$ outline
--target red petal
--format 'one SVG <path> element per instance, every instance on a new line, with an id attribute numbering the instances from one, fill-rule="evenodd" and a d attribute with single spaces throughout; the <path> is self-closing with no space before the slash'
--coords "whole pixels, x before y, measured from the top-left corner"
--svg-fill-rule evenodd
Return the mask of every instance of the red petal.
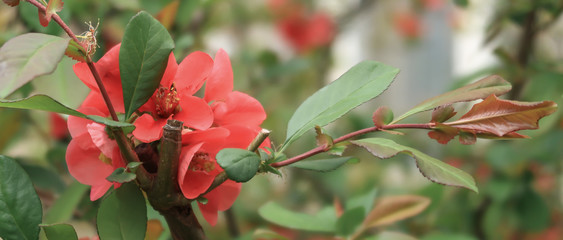
<path id="1" fill-rule="evenodd" d="M 174 80 L 177 73 L 178 67 L 178 65 L 175 58 L 173 53 L 170 53 L 166 69 L 163 76 L 161 81 L 160 84 L 161 85 L 169 89 L 171 85 Z"/>
<path id="2" fill-rule="evenodd" d="M 87 133 L 87 125 L 93 122 L 94 121 L 78 117 L 73 116 L 69 116 L 68 120 L 67 121 L 67 125 L 71 136 L 74 138 Z M 84 108 L 80 108 L 79 111 L 84 114 L 89 115 L 95 115 L 102 116 L 102 113 L 98 110 L 94 108 L 88 107 Z"/>
<path id="3" fill-rule="evenodd" d="M 180 94 L 188 95 L 192 95 L 196 93 L 203 85 L 205 80 L 211 72 L 213 65 L 213 61 L 209 55 L 205 53 L 197 51 L 199 52 L 194 52 L 187 56 L 180 64 L 178 68 L 178 71 L 174 79 L 174 83 Z"/>
<path id="4" fill-rule="evenodd" d="M 110 139 L 105 130 L 105 126 L 94 122 L 95 123 L 88 124 L 87 127 L 89 133 L 91 137 L 91 139 L 94 144 L 104 155 L 109 157 L 113 156 L 114 152 L 114 150 L 119 147 L 118 146 L 115 140 Z"/>
<path id="5" fill-rule="evenodd" d="M 226 52 L 221 48 L 216 54 L 212 71 L 208 78 L 205 91 L 205 95 L 204 99 L 208 102 L 215 100 L 222 100 L 226 99 L 227 95 L 232 91 L 233 87 L 233 74 L 231 64 L 229 57 Z"/>
<path id="6" fill-rule="evenodd" d="M 200 143 L 195 145 L 184 147 L 182 149 L 179 165 L 178 170 L 178 175 L 179 185 L 182 186 L 183 184 L 184 179 L 189 169 L 189 166 L 194 155 L 200 148 L 203 143 Z"/>
<path id="7" fill-rule="evenodd" d="M 182 110 L 176 114 L 175 114 L 173 118 L 183 122 L 185 126 L 196 129 L 200 130 L 209 128 L 213 122 L 213 113 L 211 109 L 207 103 L 202 99 L 192 96 L 182 96 L 179 104 Z"/>
<path id="8" fill-rule="evenodd" d="M 92 90 L 97 91 L 99 91 L 96 84 L 95 80 L 87 64 L 88 63 L 76 63 L 73 67 L 75 74 L 86 86 Z"/>
<path id="9" fill-rule="evenodd" d="M 120 45 L 117 45 L 110 49 L 98 62 L 94 64 L 107 91 L 113 106 L 117 112 L 124 112 L 122 88 L 119 69 L 119 53 Z M 75 73 L 81 81 L 91 89 L 99 93 L 100 91 L 93 76 L 90 71 L 86 63 L 77 63 L 72 67 Z M 104 103 L 102 98 L 102 103 Z"/>
<path id="10" fill-rule="evenodd" d="M 220 126 L 232 124 L 251 126 L 259 126 L 266 118 L 266 114 L 264 109 L 260 103 L 252 97 L 244 93 L 235 91 L 230 93 L 224 103 L 218 102 L 213 109 L 214 111 L 215 123 Z"/>
<path id="11" fill-rule="evenodd" d="M 166 123 L 168 119 L 162 119 L 160 118 L 156 120 L 149 114 L 143 114 L 141 117 L 137 118 L 134 124 L 136 128 L 132 133 L 139 140 L 146 143 L 152 142 L 158 140 L 162 137 L 163 132 L 162 128 Z"/>
<path id="12" fill-rule="evenodd" d="M 226 141 L 225 148 L 237 148 L 246 149 L 253 139 L 259 134 L 260 128 L 258 127 L 250 127 L 239 125 L 229 125 L 225 126 L 231 133 Z"/>
<path id="13" fill-rule="evenodd" d="M 112 166 L 101 161 L 99 158 L 101 152 L 92 143 L 89 135 L 84 134 L 76 138 L 73 138 L 67 147 L 66 158 L 67 165 L 70 173 L 75 179 L 84 184 L 89 185 L 99 185 L 108 182 L 105 178 L 111 174 L 114 170 Z M 85 143 L 90 143 L 92 147 L 85 149 L 80 146 L 84 144 L 78 144 L 83 141 Z"/>
<path id="14" fill-rule="evenodd" d="M 197 131 L 192 131 L 186 132 L 182 134 L 182 144 L 185 145 L 194 144 L 203 142 L 207 143 L 214 142 L 224 142 L 227 137 L 229 136 L 230 132 L 225 128 L 217 127 L 219 128 L 210 128 L 205 130 Z"/>
<path id="15" fill-rule="evenodd" d="M 218 172 L 217 171 L 209 173 L 202 171 L 193 171 L 188 169 L 194 154 L 198 151 L 201 144 L 199 144 L 188 148 L 181 158 L 180 162 L 179 173 L 179 184 L 183 194 L 186 198 L 190 199 L 194 199 L 207 190 L 213 181 Z"/>
<path id="16" fill-rule="evenodd" d="M 218 211 L 224 211 L 228 209 L 232 206 L 239 194 L 241 190 L 242 184 L 235 182 L 231 180 L 228 180 L 222 184 L 218 187 L 209 193 L 205 195 L 210 201 L 217 201 Z"/>
<path id="17" fill-rule="evenodd" d="M 196 198 L 207 190 L 212 183 L 214 179 L 216 174 L 212 174 L 207 172 L 201 171 L 194 171 L 188 170 L 182 183 L 181 188 L 182 192 L 186 198 L 191 199 Z"/>
<path id="18" fill-rule="evenodd" d="M 198 205 L 203 216 L 210 225 L 215 226 L 217 219 L 217 211 L 224 211 L 230 208 L 235 201 L 239 194 L 242 184 L 229 180 L 228 180 L 204 196 L 208 200 L 207 204 L 203 204 L 199 203 Z"/>
<path id="19" fill-rule="evenodd" d="M 91 201 L 94 201 L 98 199 L 104 195 L 109 189 L 113 184 L 111 182 L 107 181 L 107 183 L 99 184 L 101 185 L 96 185 L 91 187 L 90 198 Z"/>

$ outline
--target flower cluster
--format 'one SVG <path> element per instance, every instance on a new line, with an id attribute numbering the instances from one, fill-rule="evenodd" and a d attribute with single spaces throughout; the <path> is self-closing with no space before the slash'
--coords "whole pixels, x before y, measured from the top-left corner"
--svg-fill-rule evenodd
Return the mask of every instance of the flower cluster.
<path id="1" fill-rule="evenodd" d="M 217 211 L 224 211 L 231 206 L 240 192 L 241 184 L 228 180 L 210 192 L 206 193 L 216 175 L 223 171 L 214 158 L 222 148 L 246 148 L 260 131 L 260 125 L 267 116 L 260 103 L 249 95 L 233 90 L 233 74 L 229 58 L 225 50 L 219 50 L 214 59 L 204 52 L 195 52 L 189 55 L 178 65 L 172 53 L 159 87 L 152 96 L 136 113 L 137 117 L 133 123 L 137 128 L 131 133 L 136 140 L 147 143 L 159 140 L 162 136 L 162 128 L 168 119 L 175 119 L 184 122 L 182 134 L 182 149 L 178 173 L 178 183 L 184 196 L 189 199 L 203 197 L 207 199 L 206 204 L 199 203 L 200 210 L 205 219 L 213 226 L 217 220 Z M 92 186 L 91 200 L 99 199 L 113 184 L 105 179 L 115 169 L 124 165 L 117 144 L 106 133 L 103 126 L 88 120 L 69 116 L 68 127 L 73 138 L 67 150 L 67 162 L 70 172 L 78 181 Z M 124 113 L 122 87 L 118 68 L 119 44 L 109 51 L 95 64 L 117 112 Z M 75 73 L 92 91 L 79 109 L 83 113 L 107 117 L 109 115 L 94 80 L 85 63 L 79 63 L 74 66 Z M 199 92 L 204 92 L 203 97 L 194 96 Z M 268 140 L 261 146 L 269 146 Z M 205 83 L 205 91 L 200 90 Z"/>

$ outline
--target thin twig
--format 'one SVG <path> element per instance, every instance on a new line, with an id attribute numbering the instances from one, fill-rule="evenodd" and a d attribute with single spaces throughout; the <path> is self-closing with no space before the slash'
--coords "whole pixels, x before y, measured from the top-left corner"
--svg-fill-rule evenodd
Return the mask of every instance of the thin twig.
<path id="1" fill-rule="evenodd" d="M 61 26 L 61 27 L 67 34 L 70 37 L 76 42 L 79 42 L 76 36 L 72 31 L 57 14 L 53 14 L 52 17 L 52 18 L 57 24 Z M 44 13 L 46 12 L 46 7 L 43 5 L 34 0 L 24 0 L 26 1 L 38 8 L 38 9 Z"/>
<path id="2" fill-rule="evenodd" d="M 398 124 L 388 125 L 381 127 L 372 127 L 364 129 L 359 130 L 345 135 L 338 138 L 333 141 L 334 144 L 347 140 L 354 137 L 368 133 L 373 132 L 384 130 L 397 129 L 411 128 L 420 129 L 429 129 L 433 127 L 434 123 L 429 123 L 425 124 Z M 302 160 L 323 152 L 330 150 L 323 146 L 319 146 L 309 151 L 289 159 L 271 164 L 271 166 L 277 168 L 289 165 Z"/>

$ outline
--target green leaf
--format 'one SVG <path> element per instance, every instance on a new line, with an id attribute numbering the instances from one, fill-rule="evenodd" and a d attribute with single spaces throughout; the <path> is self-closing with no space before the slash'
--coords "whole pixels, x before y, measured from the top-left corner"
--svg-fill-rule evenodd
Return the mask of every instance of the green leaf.
<path id="1" fill-rule="evenodd" d="M 324 159 L 320 159 L 301 161 L 297 162 L 290 165 L 288 166 L 304 169 L 322 172 L 326 172 L 334 170 L 340 167 L 349 161 L 350 160 L 355 158 L 353 157 L 340 157 L 336 158 Z"/>
<path id="2" fill-rule="evenodd" d="M 25 239 L 34 240 L 38 238 L 39 234 L 39 225 L 42 219 L 42 207 L 38 196 L 28 176 L 15 160 L 2 155 L 0 155 L 0 238 L 7 239 Z"/>
<path id="3" fill-rule="evenodd" d="M 26 98 L 22 99 L 10 100 L 0 99 L 0 107 L 20 109 L 40 110 L 65 114 L 88 119 L 92 120 L 98 123 L 103 124 L 108 126 L 126 128 L 134 128 L 134 125 L 124 122 L 119 122 L 108 119 L 100 116 L 92 115 L 86 115 L 68 107 L 64 105 L 50 97 L 45 95 L 36 95 Z"/>
<path id="4" fill-rule="evenodd" d="M 29 176 L 32 183 L 35 187 L 40 189 L 45 190 L 56 193 L 60 193 L 63 192 L 66 186 L 61 177 L 59 173 L 50 169 L 36 165 L 28 165 L 22 163 L 21 166 L 26 172 Z"/>
<path id="5" fill-rule="evenodd" d="M 273 202 L 268 202 L 259 209 L 258 212 L 264 219 L 271 222 L 284 227 L 300 230 L 331 233 L 335 231 L 336 222 L 336 215 L 333 209 L 326 209 L 318 213 L 314 216 L 306 214 L 290 211 Z"/>
<path id="6" fill-rule="evenodd" d="M 301 136 L 306 132 L 314 128 L 316 125 L 323 126 L 337 119 L 346 113 L 363 103 L 377 96 L 387 89 L 397 74 L 399 70 L 395 68 L 373 61 L 365 61 L 356 65 L 349 70 L 336 80 L 319 90 L 303 102 L 295 112 L 289 121 L 287 131 L 286 139 L 280 151 L 278 152 L 283 152 L 290 144 Z"/>
<path id="7" fill-rule="evenodd" d="M 102 202 L 98 211 L 97 220 L 97 226 L 100 239 L 133 240 L 144 239 L 147 225 L 147 211 L 144 197 L 138 186 L 133 183 L 126 183 L 114 191 L 106 198 Z"/>
<path id="8" fill-rule="evenodd" d="M 364 211 L 364 215 L 367 216 L 374 206 L 374 203 L 376 199 L 377 193 L 378 192 L 376 188 L 375 188 L 361 195 L 355 196 L 347 201 L 346 204 L 346 209 L 353 209 L 357 207 L 363 207 Z"/>
<path id="9" fill-rule="evenodd" d="M 78 240 L 78 237 L 73 226 L 72 226 L 68 224 L 54 224 L 50 225 L 40 225 L 43 229 L 48 240 L 58 240 L 62 239 L 69 240 Z"/>
<path id="10" fill-rule="evenodd" d="M 128 163 L 126 167 L 128 168 L 126 169 L 134 170 L 139 167 L 139 166 L 143 164 L 142 162 L 132 162 Z"/>
<path id="11" fill-rule="evenodd" d="M 482 79 L 476 82 L 449 92 L 428 99 L 417 105 L 407 112 L 394 120 L 391 124 L 398 122 L 411 115 L 436 108 L 437 107 L 458 102 L 462 102 L 485 98 L 492 94 L 501 95 L 507 92 L 511 89 L 511 84 L 499 76 L 494 75 Z"/>
<path id="12" fill-rule="evenodd" d="M 106 178 L 108 181 L 113 182 L 121 183 L 130 182 L 136 179 L 136 175 L 135 173 L 127 172 L 125 168 L 120 167 L 115 170 Z"/>
<path id="13" fill-rule="evenodd" d="M 260 162 L 260 157 L 254 153 L 243 149 L 231 148 L 227 148 L 222 150 L 216 155 L 217 163 L 224 169 L 227 174 L 228 178 L 237 182 L 245 182 L 250 180 L 257 172 L 259 168 Z"/>
<path id="14" fill-rule="evenodd" d="M 249 239 L 270 239 L 283 240 L 287 240 L 289 239 L 285 237 L 276 232 L 270 230 L 264 229 L 256 229 L 252 235 L 252 238 Z"/>
<path id="15" fill-rule="evenodd" d="M 550 217 L 551 215 L 549 207 L 543 198 L 539 194 L 529 187 L 527 187 L 523 194 L 519 197 L 515 206 L 519 221 L 519 229 L 532 232 L 538 232 L 543 230 L 550 226 Z"/>
<path id="16" fill-rule="evenodd" d="M 468 7 L 469 3 L 469 0 L 453 0 L 453 1 L 457 6 L 465 8 Z"/>
<path id="17" fill-rule="evenodd" d="M 390 123 L 393 119 L 394 116 L 392 110 L 387 107 L 383 106 L 381 107 L 380 107 L 373 113 L 372 118 L 374 125 L 378 127 L 381 127 L 385 125 Z"/>
<path id="18" fill-rule="evenodd" d="M 167 65 L 170 54 L 174 47 L 174 42 L 164 26 L 149 14 L 145 12 L 140 12 L 132 18 L 126 27 L 121 46 L 119 56 L 119 66 L 121 79 L 122 83 L 125 109 L 127 118 L 150 98 L 158 87 Z"/>
<path id="19" fill-rule="evenodd" d="M 87 185 L 82 184 L 76 181 L 74 181 L 55 202 L 49 209 L 46 214 L 43 222 L 49 224 L 63 222 L 70 220 L 75 210 L 83 197 L 87 191 L 90 187 Z"/>
<path id="20" fill-rule="evenodd" d="M 336 233 L 340 236 L 349 236 L 355 232 L 355 231 L 360 225 L 363 221 L 365 216 L 365 211 L 364 207 L 358 207 L 345 211 L 343 214 L 338 220 L 336 224 Z"/>
<path id="21" fill-rule="evenodd" d="M 38 33 L 27 33 L 13 38 L 6 42 L 0 49 L 0 98 L 4 98 L 28 82 L 39 76 L 48 74 L 54 71 L 59 62 L 62 58 L 68 45 L 69 39 Z"/>
<path id="22" fill-rule="evenodd" d="M 473 191 L 478 192 L 474 179 L 468 174 L 439 160 L 429 156 L 421 152 L 416 149 L 400 145 L 389 139 L 377 138 L 370 138 L 350 142 L 364 148 L 377 157 L 384 159 L 390 158 L 400 153 L 405 153 L 415 158 L 418 167 L 423 176 L 432 181 L 441 184 L 467 188 Z"/>

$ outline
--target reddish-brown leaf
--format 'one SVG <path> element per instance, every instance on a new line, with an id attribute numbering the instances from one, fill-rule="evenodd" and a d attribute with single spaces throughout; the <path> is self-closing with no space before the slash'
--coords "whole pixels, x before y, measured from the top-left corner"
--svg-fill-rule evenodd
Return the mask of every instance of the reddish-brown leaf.
<path id="1" fill-rule="evenodd" d="M 21 0 L 4 0 L 2 1 L 8 5 L 13 7 L 18 5 L 20 1 Z"/>
<path id="2" fill-rule="evenodd" d="M 64 3 L 60 0 L 49 0 L 49 1 L 46 7 L 46 11 L 44 12 L 43 13 L 40 9 L 39 12 L 39 19 L 42 26 L 47 27 L 52 17 L 52 15 L 62 10 Z"/>
<path id="3" fill-rule="evenodd" d="M 459 120 L 443 124 L 453 127 L 466 130 L 473 131 L 477 133 L 490 133 L 500 137 L 519 130 L 530 129 L 538 129 L 538 120 L 556 111 L 557 104 L 551 101 L 535 102 L 522 102 L 498 99 L 495 95 L 491 95 L 482 102 L 474 105 L 472 109 L 464 115 Z"/>
<path id="4" fill-rule="evenodd" d="M 450 105 L 444 105 L 442 106 L 436 107 L 432 113 L 432 117 L 431 122 L 436 122 L 440 123 L 444 122 L 448 120 L 456 114 L 455 109 Z"/>
<path id="5" fill-rule="evenodd" d="M 320 126 L 315 126 L 316 136 L 317 145 L 320 146 L 324 146 L 325 149 L 329 149 L 333 147 L 333 141 L 332 137 L 326 134 L 324 134 Z"/>
<path id="6" fill-rule="evenodd" d="M 476 136 L 479 138 L 492 139 L 498 140 L 507 139 L 526 138 L 531 138 L 528 136 L 524 135 L 514 132 L 510 132 L 512 133 L 508 133 L 502 136 L 497 136 L 493 134 L 489 133 L 476 133 Z"/>
<path id="7" fill-rule="evenodd" d="M 433 139 L 434 139 L 441 144 L 446 144 L 455 137 L 459 133 L 458 129 L 439 123 L 438 122 L 433 130 L 428 132 L 428 136 Z"/>
<path id="8" fill-rule="evenodd" d="M 393 113 L 388 107 L 382 106 L 383 107 L 379 107 L 373 114 L 372 119 L 374 123 L 375 126 L 380 127 L 381 127 L 389 123 L 393 120 Z"/>
<path id="9" fill-rule="evenodd" d="M 475 144 L 476 140 L 476 135 L 474 132 L 466 131 L 460 131 L 459 135 L 459 139 L 460 143 L 466 145 L 470 145 Z"/>

